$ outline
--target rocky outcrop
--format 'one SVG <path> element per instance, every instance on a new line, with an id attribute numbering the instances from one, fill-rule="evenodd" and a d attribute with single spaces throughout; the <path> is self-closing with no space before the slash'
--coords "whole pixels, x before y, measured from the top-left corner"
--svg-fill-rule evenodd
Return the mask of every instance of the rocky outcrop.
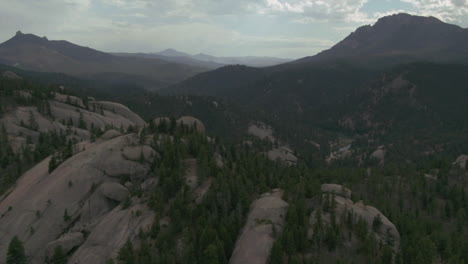
<path id="1" fill-rule="evenodd" d="M 371 160 L 372 159 L 378 160 L 380 165 L 384 165 L 385 161 L 385 157 L 386 151 L 384 146 L 379 146 L 370 156 Z"/>
<path id="2" fill-rule="evenodd" d="M 119 131 L 113 129 L 106 131 L 101 137 L 101 139 L 106 140 L 112 139 L 117 137 L 122 136 L 122 132 L 121 134 Z"/>
<path id="3" fill-rule="evenodd" d="M 46 249 L 46 256 L 50 258 L 51 257 L 53 256 L 55 249 L 59 247 L 61 248 L 63 253 L 67 254 L 73 249 L 81 245 L 84 241 L 84 235 L 80 232 L 76 232 L 74 233 L 67 233 L 62 236 L 58 239 L 51 242 L 47 244 Z"/>
<path id="4" fill-rule="evenodd" d="M 190 187 L 193 189 L 197 187 L 198 183 L 198 172 L 197 174 L 198 167 L 198 163 L 196 159 L 187 159 L 183 161 L 183 163 L 186 169 L 185 174 L 185 183 Z"/>
<path id="5" fill-rule="evenodd" d="M 271 142 L 272 142 L 276 141 L 273 135 L 273 129 L 269 126 L 265 124 L 260 122 L 257 122 L 250 125 L 247 130 L 248 134 L 252 135 L 262 140 L 266 139 L 267 140 Z"/>
<path id="6" fill-rule="evenodd" d="M 14 79 L 19 80 L 17 79 L 21 79 L 23 78 L 19 76 L 15 73 L 10 71 L 5 71 L 2 73 L 2 77 L 9 79 Z"/>
<path id="7" fill-rule="evenodd" d="M 116 186 L 114 177 L 124 176 L 132 179 L 139 180 L 148 178 L 149 165 L 124 159 L 122 150 L 129 146 L 134 146 L 138 144 L 138 137 L 134 134 L 130 134 L 99 143 L 91 145 L 85 150 L 71 157 L 49 174 L 48 169 L 50 158 L 43 161 L 24 174 L 17 182 L 16 186 L 11 191 L 0 203 L 0 235 L 0 245 L 7 245 L 13 236 L 18 236 L 23 241 L 26 253 L 32 264 L 44 263 L 46 252 L 46 245 L 54 241 L 64 233 L 73 232 L 89 232 L 89 236 L 75 254 L 82 251 L 85 244 L 94 249 L 95 242 L 87 242 L 91 238 L 95 238 L 102 245 L 101 252 L 115 252 L 115 248 L 133 235 L 132 227 L 143 222 L 133 217 L 132 210 L 116 207 L 116 202 L 123 199 L 126 188 L 120 185 Z M 86 263 L 105 263 L 104 259 L 96 257 L 99 261 L 86 262 L 87 258 L 75 258 Z M 98 239 L 104 239 L 103 230 L 111 230 L 114 235 L 106 238 L 105 242 Z M 0 246 L 0 259 L 5 259 L 7 247 Z M 143 207 L 138 209 L 148 217 L 140 219 L 150 219 L 149 213 Z M 103 251 L 109 248 L 113 250 Z"/>
<path id="8" fill-rule="evenodd" d="M 453 165 L 457 165 L 458 166 L 462 169 L 465 170 L 467 167 L 468 159 L 468 155 L 460 155 L 453 164 Z"/>
<path id="9" fill-rule="evenodd" d="M 123 155 L 125 159 L 133 161 L 149 161 L 151 162 L 157 155 L 157 153 L 149 146 L 144 145 L 142 146 L 129 146 L 124 148 L 123 151 Z"/>
<path id="10" fill-rule="evenodd" d="M 198 119 L 194 117 L 188 116 L 182 116 L 177 120 L 177 124 L 182 124 L 192 127 L 190 126 L 195 126 L 196 130 L 200 133 L 205 133 L 205 127 L 203 123 Z"/>
<path id="11" fill-rule="evenodd" d="M 130 121 L 132 123 L 137 126 L 142 126 L 146 124 L 146 122 L 139 116 L 133 112 L 127 107 L 121 104 L 113 102 L 101 101 L 93 101 L 89 103 L 90 107 L 92 106 L 96 106 L 97 110 L 101 108 L 105 110 L 106 116 L 119 116 Z"/>
<path id="12" fill-rule="evenodd" d="M 321 190 L 323 193 L 327 193 L 331 194 L 333 193 L 337 195 L 343 196 L 343 197 L 351 199 L 352 191 L 347 188 L 341 185 L 335 184 L 322 184 L 321 186 Z"/>
<path id="13" fill-rule="evenodd" d="M 87 140 L 91 138 L 89 130 L 92 126 L 96 129 L 104 129 L 109 127 L 122 128 L 126 128 L 130 126 L 141 126 L 145 124 L 143 120 L 125 107 L 118 112 L 123 114 L 121 115 L 108 110 L 101 110 L 90 105 L 90 110 L 86 110 L 81 99 L 77 97 L 63 95 L 56 92 L 54 100 L 49 100 L 50 112 L 50 116 L 40 113 L 36 107 L 17 107 L 13 110 L 5 114 L 0 120 L 0 125 L 5 126 L 6 131 L 9 139 L 12 143 L 14 151 L 17 152 L 21 150 L 28 138 L 35 143 L 40 134 L 53 131 L 67 133 L 69 137 L 80 141 Z M 114 130 L 109 130 L 101 139 L 106 140 L 122 135 Z M 27 93 L 27 91 L 17 91 L 23 93 Z"/>
<path id="14" fill-rule="evenodd" d="M 129 192 L 127 188 L 117 183 L 109 182 L 102 184 L 99 189 L 104 196 L 110 199 L 115 201 L 120 202 L 124 201 L 128 196 Z"/>
<path id="15" fill-rule="evenodd" d="M 376 240 L 393 248 L 394 252 L 398 252 L 400 244 L 400 235 L 395 225 L 383 214 L 375 207 L 366 205 L 361 201 L 355 203 L 347 197 L 351 194 L 350 190 L 340 185 L 323 184 L 321 190 L 325 193 L 330 193 L 330 189 L 334 195 L 323 195 L 322 197 L 325 202 L 328 199 L 334 199 L 335 209 L 335 216 L 342 216 L 350 212 L 356 223 L 360 219 L 364 220 L 367 224 L 369 230 L 373 233 Z M 308 235 L 310 239 L 313 235 L 313 227 L 317 221 L 317 211 L 313 211 L 309 218 L 309 221 L 311 228 Z M 322 212 L 321 214 L 322 220 L 321 218 L 322 223 L 330 225 L 331 223 L 330 213 Z M 376 218 L 380 219 L 380 225 L 376 227 L 372 227 Z M 335 220 L 340 224 L 346 224 L 339 222 L 346 218 L 336 217 Z M 340 192 L 335 192 L 335 190 L 345 190 Z"/>
<path id="16" fill-rule="evenodd" d="M 222 157 L 219 153 L 215 153 L 214 156 L 215 164 L 217 168 L 223 168 L 224 166 L 224 162 Z"/>
<path id="17" fill-rule="evenodd" d="M 237 241 L 232 255 L 230 260 L 230 264 L 262 264 L 267 263 L 271 249 L 275 241 L 275 237 L 273 235 L 274 230 L 279 235 L 282 231 L 289 204 L 281 199 L 284 191 L 277 189 L 269 193 L 265 193 L 258 199 L 252 203 L 250 212 L 246 223 L 240 236 Z"/>
<path id="18" fill-rule="evenodd" d="M 171 119 L 167 117 L 158 117 L 160 118 L 156 118 L 153 120 L 154 124 L 158 126 L 159 125 L 163 123 L 164 122 L 167 124 L 165 125 L 169 125 L 171 121 Z"/>
<path id="19" fill-rule="evenodd" d="M 298 159 L 297 158 L 294 154 L 293 150 L 286 146 L 281 146 L 279 147 L 271 150 L 267 152 L 267 156 L 270 160 L 274 161 L 278 160 L 283 162 L 289 165 L 296 165 Z"/>
<path id="20" fill-rule="evenodd" d="M 54 99 L 59 102 L 65 103 L 80 107 L 81 108 L 85 108 L 85 106 L 82 99 L 80 98 L 75 96 L 65 95 L 59 93 L 55 93 Z"/>
<path id="21" fill-rule="evenodd" d="M 105 263 L 109 259 L 116 259 L 119 251 L 127 241 L 135 242 L 140 231 L 149 232 L 154 220 L 154 215 L 149 208 L 136 202 L 135 205 L 127 209 L 118 206 L 108 213 L 90 230 L 90 234 L 86 240 L 70 258 L 67 263 L 76 264 Z"/>

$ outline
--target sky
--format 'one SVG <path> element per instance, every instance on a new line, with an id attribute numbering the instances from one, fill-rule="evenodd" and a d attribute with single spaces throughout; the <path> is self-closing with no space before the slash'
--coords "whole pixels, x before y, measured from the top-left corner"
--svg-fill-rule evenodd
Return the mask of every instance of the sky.
<path id="1" fill-rule="evenodd" d="M 19 30 L 58 40 L 66 40 L 84 46 L 110 52 L 156 52 L 169 48 L 175 49 L 193 54 L 204 53 L 219 56 L 273 56 L 287 58 L 297 58 L 313 55 L 322 50 L 329 48 L 348 35 L 359 26 L 373 24 L 379 17 L 402 12 L 419 15 L 436 17 L 448 23 L 457 24 L 464 28 L 468 27 L 468 0 L 0 0 L 0 43 L 10 38 Z"/>

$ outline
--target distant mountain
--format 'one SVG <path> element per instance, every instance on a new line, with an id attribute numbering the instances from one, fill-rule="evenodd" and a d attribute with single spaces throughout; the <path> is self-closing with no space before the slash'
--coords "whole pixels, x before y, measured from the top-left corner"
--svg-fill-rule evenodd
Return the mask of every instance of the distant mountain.
<path id="1" fill-rule="evenodd" d="M 292 60 L 287 59 L 272 57 L 260 57 L 256 56 L 234 57 L 217 57 L 201 53 L 191 56 L 193 58 L 204 61 L 210 61 L 222 64 L 229 65 L 244 65 L 252 67 L 267 67 L 289 62 Z"/>
<path id="2" fill-rule="evenodd" d="M 128 57 L 150 58 L 154 58 L 172 62 L 194 66 L 198 66 L 213 69 L 219 68 L 226 65 L 243 65 L 253 67 L 265 67 L 277 65 L 292 61 L 290 59 L 286 59 L 271 57 L 258 57 L 254 56 L 238 57 L 218 57 L 201 53 L 195 55 L 191 55 L 187 53 L 178 51 L 174 49 L 167 49 L 157 53 L 113 53 L 113 55 Z"/>
<path id="3" fill-rule="evenodd" d="M 175 57 L 179 57 L 189 58 L 198 61 L 215 63 L 218 67 L 221 65 L 244 65 L 252 67 L 264 67 L 276 65 L 292 61 L 290 59 L 286 59 L 273 57 L 260 57 L 256 56 L 234 57 L 218 57 L 202 53 L 192 55 L 172 49 L 166 49 L 166 50 L 156 53 L 150 55 L 156 55 L 173 58 Z"/>
<path id="4" fill-rule="evenodd" d="M 342 60 L 351 61 L 355 63 L 379 63 L 383 64 L 419 61 L 448 62 L 455 62 L 468 63 L 468 30 L 455 25 L 445 23 L 433 17 L 427 17 L 415 16 L 402 13 L 381 18 L 372 26 L 369 25 L 361 27 L 333 47 L 314 56 L 304 58 L 296 61 L 300 63 L 309 62 L 321 62 L 333 60 Z"/>
<path id="5" fill-rule="evenodd" d="M 155 58 L 150 59 L 146 58 L 126 57 L 116 56 L 89 48 L 80 46 L 66 41 L 50 41 L 45 37 L 42 38 L 32 34 L 25 34 L 18 32 L 14 37 L 0 45 L 0 62 L 5 64 L 14 66 L 25 69 L 47 72 L 57 72 L 69 74 L 90 79 L 114 81 L 114 79 L 125 82 L 137 83 L 151 89 L 158 89 L 180 81 L 209 69 L 208 67 L 197 66 L 171 62 Z"/>
<path id="6" fill-rule="evenodd" d="M 112 53 L 113 55 L 125 57 L 133 57 L 140 58 L 155 59 L 162 60 L 175 63 L 198 67 L 206 68 L 212 70 L 224 66 L 224 64 L 221 64 L 210 61 L 206 61 L 194 59 L 189 56 L 191 55 L 183 56 L 179 54 L 184 54 L 186 53 L 181 53 L 174 50 L 167 50 L 160 53 L 167 55 L 163 55 L 151 53 Z"/>
<path id="7" fill-rule="evenodd" d="M 400 64 L 419 62 L 456 63 L 468 64 L 468 29 L 463 29 L 458 26 L 445 23 L 433 17 L 424 17 L 405 14 L 398 14 L 381 18 L 372 26 L 361 27 L 330 49 L 313 56 L 300 59 L 289 63 L 263 68 L 259 71 L 251 69 L 245 69 L 241 72 L 234 68 L 225 69 L 221 70 L 225 79 L 220 78 L 219 74 L 220 70 L 205 73 L 186 80 L 169 88 L 172 93 L 178 93 L 210 95 L 229 97 L 242 95 L 238 92 L 245 86 L 246 98 L 253 99 L 252 94 L 264 91 L 270 91 L 279 78 L 285 87 L 292 87 L 314 75 L 318 68 L 326 69 L 339 68 L 344 65 L 352 66 L 352 68 L 361 67 L 373 71 L 384 68 L 390 68 Z M 246 75 L 245 71 L 250 71 L 249 76 L 251 82 L 235 81 Z M 195 56 L 199 59 L 213 59 L 210 55 L 200 54 Z M 331 75 L 329 82 L 338 82 Z"/>
<path id="8" fill-rule="evenodd" d="M 174 49 L 167 49 L 160 52 L 153 54 L 155 55 L 159 55 L 169 57 L 190 57 L 193 56 L 187 53 L 181 52 Z"/>

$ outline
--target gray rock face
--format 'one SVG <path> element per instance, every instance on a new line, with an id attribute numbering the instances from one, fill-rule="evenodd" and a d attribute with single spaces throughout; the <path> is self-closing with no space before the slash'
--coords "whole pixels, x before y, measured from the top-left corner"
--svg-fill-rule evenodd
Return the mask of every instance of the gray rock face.
<path id="1" fill-rule="evenodd" d="M 54 241 L 63 234 L 69 230 L 76 232 L 86 231 L 91 232 L 89 238 L 94 237 L 93 232 L 98 232 L 97 226 L 107 226 L 101 221 L 108 219 L 110 212 L 119 219 L 123 231 L 119 231 L 123 242 L 132 234 L 127 228 L 125 220 L 131 220 L 129 211 L 114 208 L 115 202 L 110 201 L 98 191 L 101 185 L 106 190 L 106 183 L 116 182 L 110 176 L 122 175 L 141 178 L 145 178 L 149 170 L 149 165 L 124 159 L 121 150 L 128 146 L 134 146 L 138 140 L 135 134 L 130 134 L 100 143 L 91 144 L 86 150 L 76 154 L 64 162 L 51 173 L 48 173 L 49 158 L 43 161 L 27 172 L 18 180 L 16 185 L 8 195 L 0 201 L 0 215 L 7 212 L 0 220 L 0 245 L 7 245 L 13 236 L 17 235 L 24 244 L 26 253 L 32 264 L 44 263 L 47 244 Z M 7 246 L 0 246 L 0 259 L 5 259 Z M 107 195 L 113 199 L 122 199 L 115 192 L 111 192 Z M 105 263 L 103 261 L 83 262 L 81 263 Z M 105 240 L 110 243 L 112 236 Z M 12 210 L 8 210 L 11 205 Z"/>
<path id="2" fill-rule="evenodd" d="M 83 234 L 79 232 L 74 232 L 76 233 L 69 233 L 65 234 L 61 237 L 58 239 L 47 244 L 46 249 L 46 254 L 49 258 L 53 256 L 54 252 L 57 247 L 61 247 L 64 253 L 68 254 L 71 250 L 79 246 L 84 242 L 84 238 Z"/>
<path id="3" fill-rule="evenodd" d="M 289 206 L 285 201 L 281 199 L 283 191 L 277 189 L 270 193 L 263 194 L 261 198 L 253 202 L 247 221 L 240 236 L 237 241 L 232 255 L 230 260 L 230 264 L 263 264 L 267 262 L 272 247 L 275 241 L 273 234 L 273 228 L 275 228 L 278 235 L 282 232 L 286 214 Z"/>
<path id="4" fill-rule="evenodd" d="M 127 188 L 117 183 L 107 182 L 108 183 L 103 183 L 99 188 L 102 194 L 106 197 L 110 199 L 115 201 L 120 202 L 124 201 L 128 196 L 129 192 Z"/>

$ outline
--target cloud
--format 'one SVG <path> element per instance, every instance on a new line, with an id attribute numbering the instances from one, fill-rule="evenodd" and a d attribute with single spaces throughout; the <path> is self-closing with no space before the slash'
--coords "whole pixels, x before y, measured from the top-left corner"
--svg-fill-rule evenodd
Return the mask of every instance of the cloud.
<path id="1" fill-rule="evenodd" d="M 263 3 L 257 6 L 259 13 L 264 14 L 275 14 L 288 13 L 294 16 L 293 21 L 301 23 L 307 23 L 320 21 L 323 22 L 337 21 L 358 22 L 367 21 L 367 16 L 361 10 L 364 5 L 369 1 L 367 0 L 327 0 L 329 1 L 321 0 L 265 0 Z"/>
<path id="2" fill-rule="evenodd" d="M 462 16 L 468 15 L 468 0 L 399 0 L 403 2 L 410 4 L 417 9 L 417 13 L 420 15 L 429 16 L 433 16 L 445 21 L 449 22 L 453 22 L 460 21 Z"/>

